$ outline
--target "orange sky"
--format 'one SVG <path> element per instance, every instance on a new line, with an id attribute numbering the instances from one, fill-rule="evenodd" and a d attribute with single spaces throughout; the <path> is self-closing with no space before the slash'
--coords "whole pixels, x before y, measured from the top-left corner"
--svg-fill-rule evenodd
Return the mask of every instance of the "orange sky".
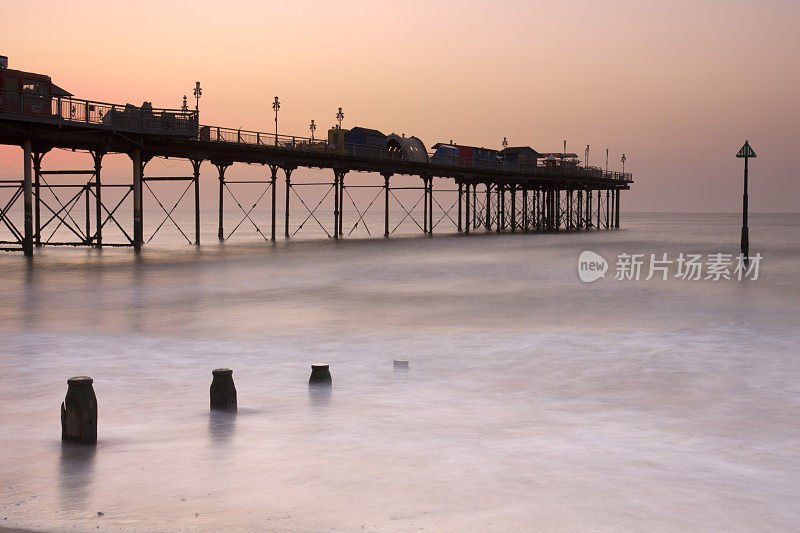
<path id="1" fill-rule="evenodd" d="M 680 1 L 665 3 L 635 1 L 493 2 L 243 2 L 161 2 L 117 2 L 11 2 L 4 5 L 0 54 L 9 56 L 10 67 L 52 75 L 53 81 L 80 97 L 123 103 L 149 100 L 157 107 L 179 107 L 182 95 L 191 93 L 195 80 L 202 81 L 201 122 L 218 125 L 271 131 L 274 126 L 270 100 L 277 94 L 281 97 L 280 132 L 307 136 L 312 117 L 320 126 L 317 136 L 333 123 L 337 107 L 345 108 L 345 126 L 364 125 L 385 131 L 418 135 L 428 146 L 446 140 L 497 148 L 505 135 L 513 145 L 530 145 L 541 151 L 560 151 L 563 138 L 581 157 L 586 144 L 591 144 L 590 163 L 602 165 L 609 147 L 613 169 L 624 151 L 637 182 L 625 198 L 623 210 L 738 211 L 741 200 L 741 162 L 732 157 L 747 137 L 760 157 L 752 164 L 752 211 L 796 211 L 800 189 L 793 159 L 800 121 L 800 40 L 797 36 L 800 3 L 793 1 Z M 0 176 L 7 179 L 21 171 L 21 150 L 4 146 L 0 150 Z M 107 162 L 105 179 L 128 180 L 129 163 L 118 157 Z M 55 154 L 45 164 L 71 164 L 75 157 Z M 204 184 L 204 203 L 211 203 L 215 187 Z M 242 173 L 262 173 L 251 167 Z"/>

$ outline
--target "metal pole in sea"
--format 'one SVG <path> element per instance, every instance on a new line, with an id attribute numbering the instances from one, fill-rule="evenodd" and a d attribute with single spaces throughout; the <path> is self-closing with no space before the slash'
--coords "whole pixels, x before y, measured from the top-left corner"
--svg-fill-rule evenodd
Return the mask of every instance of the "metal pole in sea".
<path id="1" fill-rule="evenodd" d="M 744 178 L 743 201 L 743 218 L 741 234 L 741 253 L 744 259 L 745 264 L 749 266 L 749 239 L 748 216 L 748 164 L 749 158 L 756 158 L 757 156 L 753 149 L 749 146 L 749 141 L 746 141 L 735 157 L 744 159 Z"/>

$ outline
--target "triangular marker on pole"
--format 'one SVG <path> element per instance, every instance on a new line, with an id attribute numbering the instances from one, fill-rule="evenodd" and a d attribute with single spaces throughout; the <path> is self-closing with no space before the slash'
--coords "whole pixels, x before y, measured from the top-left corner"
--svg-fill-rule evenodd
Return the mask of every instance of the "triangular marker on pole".
<path id="1" fill-rule="evenodd" d="M 736 156 L 738 158 L 756 158 L 757 156 L 756 154 L 749 144 L 749 141 L 746 141 L 742 148 L 739 151 Z"/>

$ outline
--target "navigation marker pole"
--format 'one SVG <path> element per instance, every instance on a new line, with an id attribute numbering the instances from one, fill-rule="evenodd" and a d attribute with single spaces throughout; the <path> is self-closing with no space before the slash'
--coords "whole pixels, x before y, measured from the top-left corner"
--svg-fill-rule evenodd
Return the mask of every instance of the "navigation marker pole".
<path id="1" fill-rule="evenodd" d="M 757 156 L 747 140 L 735 157 L 744 159 L 744 181 L 743 204 L 743 219 L 741 237 L 741 252 L 744 258 L 745 265 L 749 265 L 749 241 L 748 218 L 748 162 L 749 158 L 756 158 Z"/>

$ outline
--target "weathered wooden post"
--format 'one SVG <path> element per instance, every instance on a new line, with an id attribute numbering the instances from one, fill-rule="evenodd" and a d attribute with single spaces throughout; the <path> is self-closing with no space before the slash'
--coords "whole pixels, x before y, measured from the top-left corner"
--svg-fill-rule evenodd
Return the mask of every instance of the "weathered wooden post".
<path id="1" fill-rule="evenodd" d="M 97 400 L 92 386 L 93 378 L 86 376 L 68 378 L 68 390 L 64 401 L 61 405 L 62 440 L 66 440 L 83 444 L 95 445 L 97 441 L 97 421 L 98 417 Z"/>
<path id="2" fill-rule="evenodd" d="M 309 380 L 309 385 L 315 385 L 332 386 L 332 380 L 328 364 L 312 364 L 312 371 Z"/>
<path id="3" fill-rule="evenodd" d="M 236 390 L 232 376 L 232 369 L 222 368 L 212 370 L 212 383 L 210 387 L 210 409 L 231 412 L 237 411 L 237 395 Z"/>

